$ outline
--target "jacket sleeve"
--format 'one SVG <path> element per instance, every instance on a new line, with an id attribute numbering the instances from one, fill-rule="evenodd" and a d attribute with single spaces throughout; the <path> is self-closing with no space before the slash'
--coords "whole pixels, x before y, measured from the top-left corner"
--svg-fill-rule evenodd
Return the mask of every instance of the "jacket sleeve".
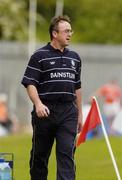
<path id="1" fill-rule="evenodd" d="M 23 78 L 21 83 L 26 87 L 29 85 L 33 85 L 37 87 L 39 84 L 41 76 L 41 66 L 39 62 L 39 58 L 34 54 L 35 55 L 32 55 L 26 68 Z"/>

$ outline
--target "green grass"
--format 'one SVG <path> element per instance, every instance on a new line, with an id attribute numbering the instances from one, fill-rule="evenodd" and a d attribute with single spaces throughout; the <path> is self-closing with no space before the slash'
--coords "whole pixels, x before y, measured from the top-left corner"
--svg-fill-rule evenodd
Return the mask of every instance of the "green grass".
<path id="1" fill-rule="evenodd" d="M 100 138 L 102 139 L 95 139 L 87 141 L 79 147 L 76 151 L 75 157 L 77 170 L 77 176 L 76 180 L 117 180 L 115 171 L 113 167 L 112 161 L 107 148 L 104 138 Z M 25 134 L 21 135 L 21 134 L 17 135 L 16 135 L 3 138 L 0 138 L 0 152 L 10 152 L 14 153 L 14 180 L 29 180 L 29 160 L 31 145 L 31 135 Z M 120 137 L 110 137 L 110 141 L 112 148 L 120 173 L 120 174 L 122 178 L 122 138 Z M 50 158 L 49 169 L 49 173 L 48 180 L 55 180 L 56 178 L 55 173 L 56 175 L 56 166 L 55 155 L 55 150 L 53 147 L 53 151 L 52 154 Z"/>

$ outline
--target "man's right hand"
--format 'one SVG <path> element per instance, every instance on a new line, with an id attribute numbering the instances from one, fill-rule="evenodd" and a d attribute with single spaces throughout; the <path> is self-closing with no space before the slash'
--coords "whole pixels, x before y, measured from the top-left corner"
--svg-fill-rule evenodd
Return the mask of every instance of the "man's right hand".
<path id="1" fill-rule="evenodd" d="M 36 109 L 36 113 L 39 118 L 44 117 L 48 117 L 50 113 L 50 112 L 47 106 L 46 106 L 42 103 L 41 102 L 35 105 Z"/>
<path id="2" fill-rule="evenodd" d="M 41 101 L 38 94 L 36 87 L 33 85 L 28 85 L 27 87 L 27 91 L 29 96 L 31 100 L 35 106 L 36 110 L 36 113 L 39 118 L 44 117 L 49 117 L 47 116 L 51 113 L 50 112 L 47 106 L 44 105 Z"/>

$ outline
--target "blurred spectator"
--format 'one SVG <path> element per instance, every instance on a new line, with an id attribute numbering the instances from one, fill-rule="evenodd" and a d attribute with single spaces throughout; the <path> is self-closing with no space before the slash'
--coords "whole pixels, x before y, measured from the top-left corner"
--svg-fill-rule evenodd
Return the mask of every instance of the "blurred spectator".
<path id="1" fill-rule="evenodd" d="M 122 107 L 120 111 L 118 114 L 117 114 L 112 124 L 112 129 L 114 130 L 117 135 L 122 135 Z"/>
<path id="2" fill-rule="evenodd" d="M 121 88 L 120 88 L 118 83 L 117 80 L 113 79 L 109 81 L 109 82 L 102 86 L 98 89 L 97 90 L 94 94 L 95 95 L 98 97 L 102 98 L 103 100 L 103 114 L 107 121 L 109 126 L 109 133 L 113 133 L 111 128 L 112 126 L 113 121 L 118 113 L 119 113 L 121 105 L 120 105 L 122 94 Z"/>
<path id="3" fill-rule="evenodd" d="M 13 115 L 10 119 L 9 114 L 9 112 L 7 102 L 7 95 L 5 94 L 0 94 L 0 136 L 4 136 L 10 134 L 10 133 L 14 133 L 18 131 L 19 127 L 17 118 L 14 116 Z"/>

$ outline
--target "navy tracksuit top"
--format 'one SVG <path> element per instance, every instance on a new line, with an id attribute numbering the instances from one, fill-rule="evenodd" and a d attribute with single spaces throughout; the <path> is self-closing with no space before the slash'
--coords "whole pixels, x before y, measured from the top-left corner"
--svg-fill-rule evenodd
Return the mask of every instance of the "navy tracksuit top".
<path id="1" fill-rule="evenodd" d="M 57 49 L 55 49 L 48 43 L 47 45 L 41 48 L 34 52 L 30 59 L 23 78 L 22 80 L 22 84 L 26 87 L 29 85 L 34 85 L 37 89 L 39 96 L 41 100 L 52 101 L 74 101 L 76 96 L 74 91 L 80 88 L 81 88 L 81 79 L 80 81 L 81 73 L 81 60 L 78 54 L 77 53 L 66 48 L 65 48 L 63 52 Z"/>

